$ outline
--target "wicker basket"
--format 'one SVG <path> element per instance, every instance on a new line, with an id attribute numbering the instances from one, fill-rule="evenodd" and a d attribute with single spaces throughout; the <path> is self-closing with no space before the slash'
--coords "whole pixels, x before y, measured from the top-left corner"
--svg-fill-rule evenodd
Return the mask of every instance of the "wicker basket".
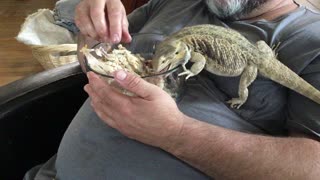
<path id="1" fill-rule="evenodd" d="M 32 45 L 31 47 L 33 56 L 35 57 L 45 69 L 49 69 L 61 66 L 69 63 L 76 62 L 77 60 L 77 44 L 61 44 L 59 45 L 48 45 L 44 46 L 40 45 Z"/>

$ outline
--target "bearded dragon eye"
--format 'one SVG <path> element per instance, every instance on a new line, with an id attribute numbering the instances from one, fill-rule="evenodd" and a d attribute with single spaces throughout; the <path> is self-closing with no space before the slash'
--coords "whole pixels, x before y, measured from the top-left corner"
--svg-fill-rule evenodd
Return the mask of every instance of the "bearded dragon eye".
<path id="1" fill-rule="evenodd" d="M 176 55 L 180 53 L 178 51 L 174 53 L 176 54 Z"/>

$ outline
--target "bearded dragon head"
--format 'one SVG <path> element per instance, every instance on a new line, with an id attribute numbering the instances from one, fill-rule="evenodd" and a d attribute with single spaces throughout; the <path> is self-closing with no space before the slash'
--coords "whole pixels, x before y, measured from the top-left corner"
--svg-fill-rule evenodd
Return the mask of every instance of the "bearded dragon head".
<path id="1" fill-rule="evenodd" d="M 190 56 L 190 52 L 188 46 L 184 43 L 178 40 L 175 40 L 171 41 L 164 41 L 157 46 L 153 57 L 152 64 L 153 70 L 156 72 L 160 72 L 164 70 L 170 70 L 176 67 L 186 61 L 187 61 Z"/>

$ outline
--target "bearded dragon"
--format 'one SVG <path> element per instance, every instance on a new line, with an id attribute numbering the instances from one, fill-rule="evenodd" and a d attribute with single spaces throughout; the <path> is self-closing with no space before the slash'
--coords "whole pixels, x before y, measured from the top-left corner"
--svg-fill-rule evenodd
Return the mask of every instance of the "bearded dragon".
<path id="1" fill-rule="evenodd" d="M 216 75 L 230 77 L 241 76 L 238 91 L 239 98 L 233 98 L 227 102 L 233 108 L 239 109 L 247 100 L 249 93 L 248 88 L 252 82 L 256 79 L 258 73 L 265 77 L 270 79 L 305 96 L 319 104 L 320 104 L 320 92 L 315 88 L 278 60 L 273 50 L 267 45 L 265 41 L 259 41 L 254 44 L 249 41 L 237 31 L 227 28 L 206 24 L 208 25 L 198 25 L 184 28 L 177 32 L 171 35 L 159 44 L 155 49 L 155 53 L 152 61 L 152 65 L 155 72 L 171 69 L 181 64 L 184 70 L 180 75 L 186 75 L 186 79 L 198 74 L 204 69 Z M 186 68 L 186 64 L 190 61 L 194 63 L 189 70 Z"/>

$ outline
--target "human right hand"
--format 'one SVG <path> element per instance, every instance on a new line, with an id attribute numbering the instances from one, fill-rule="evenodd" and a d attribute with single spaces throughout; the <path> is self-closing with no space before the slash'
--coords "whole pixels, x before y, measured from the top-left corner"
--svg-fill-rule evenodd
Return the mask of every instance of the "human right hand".
<path id="1" fill-rule="evenodd" d="M 102 42 L 106 42 L 117 43 L 121 41 L 127 43 L 131 41 L 131 37 L 128 30 L 128 22 L 125 9 L 121 1 L 119 0 L 84 0 L 78 4 L 76 8 L 75 15 L 75 22 L 81 33 Z"/>
<path id="2" fill-rule="evenodd" d="M 136 95 L 134 96 L 128 96 L 121 93 L 104 81 L 95 74 L 91 72 L 87 73 L 89 81 L 89 84 L 85 86 L 85 89 L 91 98 L 91 105 L 99 117 L 106 123 L 128 137 L 147 144 L 165 149 L 171 149 L 175 144 L 175 140 L 180 134 L 182 128 L 185 121 L 186 117 L 178 108 L 174 100 L 164 91 L 160 88 L 154 85 L 149 83 L 136 75 L 120 70 L 114 73 L 115 81 L 123 88 Z"/>

